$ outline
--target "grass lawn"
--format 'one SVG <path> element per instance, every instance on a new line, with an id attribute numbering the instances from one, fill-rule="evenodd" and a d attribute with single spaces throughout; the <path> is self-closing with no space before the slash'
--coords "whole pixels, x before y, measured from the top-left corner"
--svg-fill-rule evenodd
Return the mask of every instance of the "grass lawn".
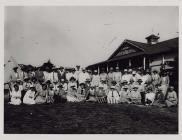
<path id="1" fill-rule="evenodd" d="M 15 133 L 20 134 L 24 133 L 29 134 L 112 134 L 174 134 L 178 134 L 178 108 L 175 107 L 171 108 L 143 107 L 139 107 L 134 105 L 121 104 L 111 105 L 107 104 L 87 103 L 66 103 L 64 104 L 42 105 L 35 105 L 31 106 L 23 105 L 17 106 L 9 105 L 5 104 L 4 109 L 4 133 L 7 134 Z"/>

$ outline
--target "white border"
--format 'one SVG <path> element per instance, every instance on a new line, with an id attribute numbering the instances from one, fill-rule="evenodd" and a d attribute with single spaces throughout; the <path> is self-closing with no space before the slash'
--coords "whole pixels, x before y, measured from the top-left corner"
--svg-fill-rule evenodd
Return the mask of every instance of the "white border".
<path id="1" fill-rule="evenodd" d="M 1 95 L 3 95 L 4 72 L 3 70 L 4 58 L 4 7 L 7 6 L 117 6 L 169 6 L 179 6 L 180 13 L 179 14 L 179 35 L 181 35 L 181 30 L 182 24 L 181 20 L 182 12 L 181 8 L 182 4 L 182 0 L 0 0 L 0 50 L 0 83 L 0 91 Z M 0 130 L 1 136 L 0 134 L 0 139 L 19 139 L 17 140 L 24 139 L 48 139 L 66 139 L 64 138 L 73 139 L 98 139 L 103 139 L 101 138 L 108 139 L 131 139 L 136 140 L 136 139 L 140 140 L 145 139 L 149 140 L 158 139 L 164 140 L 169 139 L 180 139 L 181 137 L 181 133 L 182 131 L 180 126 L 182 126 L 181 119 L 181 98 L 180 94 L 182 91 L 180 85 L 182 85 L 182 83 L 180 79 L 181 78 L 181 74 L 179 71 L 179 112 L 179 135 L 128 135 L 124 134 L 118 135 L 68 135 L 60 135 L 62 134 L 56 135 L 46 135 L 48 134 L 40 135 L 29 135 L 25 134 L 21 135 L 12 135 L 3 134 L 3 128 L 4 120 L 3 122 L 4 112 L 3 97 L 4 96 L 0 96 L 0 104 L 1 102 L 0 111 L 1 112 L 0 119 Z M 182 53 L 180 48 L 179 51 L 179 60 L 180 62 L 182 56 L 181 55 Z M 180 41 L 179 46 L 181 46 L 181 38 L 179 39 Z M 178 69 L 181 70 L 181 64 Z"/>

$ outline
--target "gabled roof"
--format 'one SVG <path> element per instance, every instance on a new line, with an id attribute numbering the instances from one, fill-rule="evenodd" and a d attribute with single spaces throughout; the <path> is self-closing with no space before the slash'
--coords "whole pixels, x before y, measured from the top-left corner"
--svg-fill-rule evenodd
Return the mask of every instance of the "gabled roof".
<path id="1" fill-rule="evenodd" d="M 179 41 L 178 43 L 179 38 L 177 38 L 179 37 L 175 38 L 164 41 L 154 44 L 149 44 L 135 41 L 129 40 L 127 39 L 123 41 L 123 42 L 109 58 L 108 60 L 112 59 L 113 57 L 114 56 L 115 56 L 118 51 L 122 47 L 124 43 L 128 43 L 138 48 L 144 52 L 144 54 L 148 54 L 148 55 L 161 53 L 165 52 L 172 51 L 175 49 L 178 49 Z M 130 57 L 130 54 L 127 56 Z M 121 56 L 124 57 L 128 57 L 126 56 Z"/>

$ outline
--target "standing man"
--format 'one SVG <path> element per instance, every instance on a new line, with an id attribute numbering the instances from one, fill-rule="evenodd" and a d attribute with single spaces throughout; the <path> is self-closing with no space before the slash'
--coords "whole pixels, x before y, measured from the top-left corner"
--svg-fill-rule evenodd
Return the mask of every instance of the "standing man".
<path id="1" fill-rule="evenodd" d="M 63 80 L 64 78 L 64 82 L 66 79 L 66 75 L 64 69 L 64 67 L 60 67 L 58 70 L 58 78 L 60 82 L 62 78 Z"/>
<path id="2" fill-rule="evenodd" d="M 106 73 L 104 68 L 102 68 L 102 70 L 100 74 L 100 81 L 102 81 L 106 83 L 107 83 L 108 77 L 107 73 Z"/>
<path id="3" fill-rule="evenodd" d="M 115 80 L 118 85 L 121 81 L 122 79 L 122 73 L 120 72 L 119 67 L 116 67 L 116 73 L 115 71 L 113 77 L 114 75 L 114 82 Z"/>
<path id="4" fill-rule="evenodd" d="M 81 83 L 85 83 L 86 79 L 89 79 L 90 77 L 88 73 L 86 72 L 85 68 L 82 68 L 82 71 L 79 75 L 78 79 L 79 85 Z"/>
<path id="5" fill-rule="evenodd" d="M 91 83 L 92 86 L 98 87 L 100 82 L 100 77 L 97 70 L 94 70 L 94 71 Z"/>
<path id="6" fill-rule="evenodd" d="M 109 88 L 113 85 L 112 84 L 111 82 L 114 80 L 114 76 L 113 67 L 110 67 L 108 75 L 108 86 Z"/>

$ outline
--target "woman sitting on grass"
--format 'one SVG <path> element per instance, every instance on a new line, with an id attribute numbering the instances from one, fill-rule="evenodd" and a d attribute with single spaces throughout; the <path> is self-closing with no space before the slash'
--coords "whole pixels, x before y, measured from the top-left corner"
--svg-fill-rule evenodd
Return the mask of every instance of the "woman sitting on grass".
<path id="1" fill-rule="evenodd" d="M 46 97 L 48 93 L 47 86 L 48 85 L 44 84 L 42 86 L 42 90 L 41 91 L 36 93 L 36 95 L 35 100 L 36 104 L 42 104 L 46 103 Z"/>
<path id="2" fill-rule="evenodd" d="M 34 86 L 30 86 L 30 88 L 26 93 L 23 99 L 23 103 L 28 105 L 32 105 L 35 104 L 35 99 L 34 101 L 35 97 L 35 87 Z"/>
<path id="3" fill-rule="evenodd" d="M 171 86 L 170 85 L 169 90 L 167 94 L 165 102 L 167 107 L 168 107 L 176 106 L 177 104 L 177 100 L 178 102 L 177 97 L 177 95 L 175 91 L 174 92 L 174 88 L 175 87 Z"/>
<path id="4" fill-rule="evenodd" d="M 21 103 L 21 90 L 20 92 L 19 87 L 16 83 L 13 87 L 15 88 L 11 89 L 10 87 L 10 99 L 11 97 L 9 104 L 18 105 L 22 104 Z"/>
<path id="5" fill-rule="evenodd" d="M 148 87 L 146 92 L 145 99 L 145 105 L 153 105 L 155 98 L 156 94 L 152 91 L 152 87 Z"/>
<path id="6" fill-rule="evenodd" d="M 77 102 L 77 98 L 76 94 L 77 92 L 76 88 L 74 84 L 70 85 L 70 90 L 68 92 L 66 97 L 68 102 Z"/>
<path id="7" fill-rule="evenodd" d="M 136 85 L 135 84 L 132 90 L 131 90 L 129 94 L 129 98 L 130 102 L 128 103 L 136 104 L 140 104 L 141 102 L 141 95 L 139 91 L 138 90 L 138 86 Z"/>
<path id="8" fill-rule="evenodd" d="M 127 85 L 123 86 L 123 87 L 119 93 L 120 97 L 120 102 L 123 103 L 129 103 L 128 97 L 129 95 L 129 90 Z"/>
<path id="9" fill-rule="evenodd" d="M 88 91 L 87 98 L 86 96 L 87 100 L 86 101 L 92 102 L 96 102 L 97 101 L 96 94 L 96 87 L 93 85 L 91 85 L 89 90 Z"/>

